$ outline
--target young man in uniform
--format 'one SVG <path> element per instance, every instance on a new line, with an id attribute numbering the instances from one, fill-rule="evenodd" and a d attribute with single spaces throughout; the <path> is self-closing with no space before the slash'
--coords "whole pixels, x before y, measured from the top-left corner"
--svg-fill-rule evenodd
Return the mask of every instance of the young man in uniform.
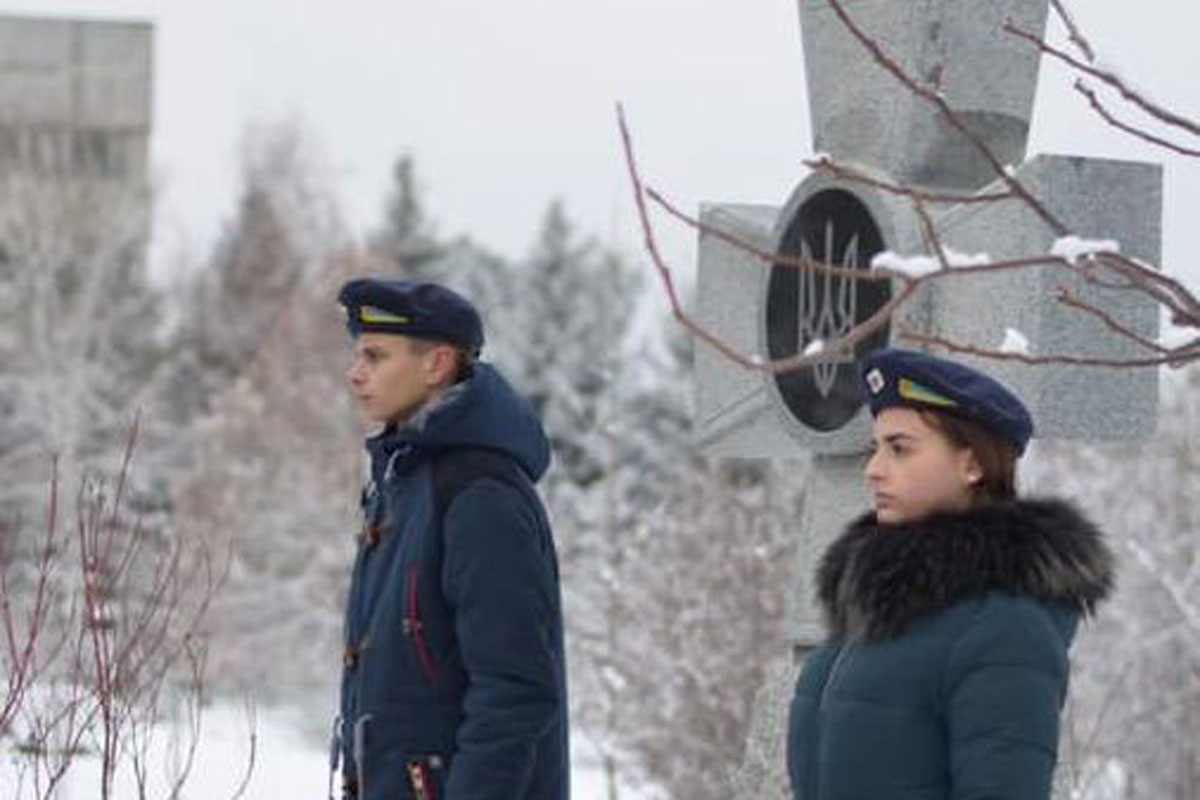
<path id="1" fill-rule="evenodd" d="M 344 797 L 359 800 L 565 800 L 568 796 L 567 700 L 558 566 L 551 530 L 533 485 L 549 466 L 549 445 L 536 415 L 491 365 L 477 361 L 484 339 L 480 315 L 465 298 L 439 285 L 401 280 L 359 279 L 346 283 L 339 295 L 355 345 L 348 383 L 363 416 L 384 427 L 366 442 L 372 474 L 362 498 L 364 520 L 346 610 L 344 665 L 336 756 L 340 756 Z"/>

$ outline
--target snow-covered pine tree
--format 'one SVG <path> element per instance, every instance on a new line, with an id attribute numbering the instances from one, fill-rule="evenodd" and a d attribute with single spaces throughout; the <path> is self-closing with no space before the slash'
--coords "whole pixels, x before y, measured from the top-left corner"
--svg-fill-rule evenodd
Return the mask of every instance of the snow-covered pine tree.
<path id="1" fill-rule="evenodd" d="M 0 539 L 6 540 L 9 559 L 20 560 L 28 538 L 40 536 L 52 471 L 52 458 L 56 458 L 61 485 L 76 492 L 87 469 L 118 467 L 133 421 L 145 399 L 162 350 L 158 336 L 160 297 L 147 279 L 145 257 L 151 202 L 148 187 L 136 177 L 31 169 L 7 169 L 0 179 L 0 397 Z M 136 472 L 127 511 L 144 514 L 161 504 Z"/>
<path id="2" fill-rule="evenodd" d="M 235 216 L 227 223 L 207 266 L 187 280 L 176 294 L 181 306 L 171 344 L 171 357 L 159 389 L 165 417 L 182 425 L 210 412 L 213 401 L 234 382 L 249 363 L 296 286 L 314 272 L 327 254 L 345 238 L 337 211 L 321 184 L 316 146 L 307 140 L 304 128 L 293 120 L 251 128 L 243 139 L 240 190 Z"/>
<path id="3" fill-rule="evenodd" d="M 407 153 L 397 159 L 392 169 L 392 186 L 386 205 L 383 223 L 371 239 L 370 248 L 395 267 L 398 273 L 416 279 L 437 279 L 446 265 L 437 263 L 446 246 L 438 240 L 433 226 L 426 214 L 416 173 L 415 160 Z"/>
<path id="4" fill-rule="evenodd" d="M 520 335 L 515 322 L 520 318 L 521 278 L 516 265 L 488 251 L 463 235 L 445 241 L 437 237 L 434 224 L 426 215 L 415 163 L 410 155 L 398 158 L 393 170 L 393 183 L 381 225 L 370 239 L 369 250 L 377 264 L 376 273 L 444 284 L 467 297 L 480 310 L 487 338 L 483 358 L 505 368 L 514 363 L 514 353 L 520 346 Z"/>
<path id="5" fill-rule="evenodd" d="M 584 534 L 600 525 L 603 500 L 592 490 L 606 471 L 605 434 L 601 428 L 610 392 L 627 356 L 631 325 L 639 306 L 640 285 L 630 267 L 616 255 L 603 251 L 594 241 L 577 236 L 561 202 L 553 202 L 545 214 L 539 235 L 523 267 L 517 299 L 520 315 L 516 329 L 520 336 L 515 346 L 514 377 L 540 415 L 551 442 L 554 458 L 552 470 L 542 487 L 553 510 L 564 561 L 571 563 L 577 550 L 588 546 Z"/>
<path id="6" fill-rule="evenodd" d="M 361 266 L 352 250 L 333 255 L 325 268 L 296 286 L 234 385 L 214 403 L 213 412 L 193 436 L 189 451 L 194 466 L 178 490 L 178 523 L 183 536 L 205 537 L 216 552 L 229 557 L 229 574 L 211 613 L 213 675 L 222 688 L 248 690 L 265 701 L 302 700 L 309 710 L 329 711 L 339 661 L 342 601 L 358 523 L 362 431 L 342 379 L 351 346 L 334 299 L 342 280 Z"/>
<path id="7" fill-rule="evenodd" d="M 635 766 L 633 772 L 671 797 L 718 798 L 734 796 L 733 771 L 742 758 L 754 698 L 784 646 L 783 617 L 792 565 L 793 537 L 807 462 L 774 465 L 761 462 L 712 460 L 700 456 L 691 440 L 691 343 L 681 331 L 669 326 L 664 356 L 644 356 L 640 375 L 621 396 L 621 412 L 613 427 L 616 497 L 609 513 L 620 520 L 612 534 L 603 576 L 608 610 L 599 634 L 577 626 L 572 634 L 585 637 L 581 648 L 598 664 L 603 700 L 616 704 L 609 712 L 608 750 Z M 585 722 L 592 716 L 593 699 L 585 702 Z"/>
<path id="8" fill-rule="evenodd" d="M 1131 444 L 1038 443 L 1025 482 L 1032 490 L 1068 495 L 1105 530 L 1118 557 L 1117 592 L 1090 623 L 1083 626 L 1072 654 L 1074 668 L 1064 749 L 1074 796 L 1088 800 L 1163 798 L 1178 800 L 1200 796 L 1200 746 L 1195 735 L 1200 721 L 1200 528 L 1200 373 L 1191 366 L 1182 372 L 1165 372 L 1158 430 L 1150 441 Z"/>
<path id="9" fill-rule="evenodd" d="M 227 229 L 206 272 L 195 278 L 199 290 L 184 311 L 173 356 L 175 371 L 163 395 L 179 430 L 173 461 L 180 469 L 176 491 L 176 522 L 182 536 L 200 538 L 229 563 L 228 578 L 212 611 L 213 671 L 222 685 L 271 689 L 262 694 L 276 698 L 318 685 L 327 688 L 335 673 L 341 580 L 351 543 L 360 436 L 342 379 L 350 347 L 334 296 L 343 278 L 361 268 L 361 255 L 349 245 L 319 168 L 320 154 L 294 122 L 259 129 L 247 140 L 238 213 Z"/>

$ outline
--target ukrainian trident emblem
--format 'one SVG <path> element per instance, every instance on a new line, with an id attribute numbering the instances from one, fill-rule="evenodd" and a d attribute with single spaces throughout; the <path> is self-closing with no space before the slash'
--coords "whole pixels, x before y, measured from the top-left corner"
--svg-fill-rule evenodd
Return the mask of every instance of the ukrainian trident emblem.
<path id="1" fill-rule="evenodd" d="M 777 359 L 814 351 L 842 337 L 886 303 L 890 289 L 886 282 L 857 280 L 850 271 L 870 269 L 871 259 L 883 249 L 883 236 L 866 206 L 851 192 L 841 189 L 825 189 L 809 196 L 801 204 L 782 235 L 777 252 L 788 259 L 773 264 L 768 281 L 766 304 L 766 347 L 771 358 Z M 850 421 L 863 402 L 854 365 L 860 355 L 886 345 L 888 332 L 886 326 L 868 337 L 852 352 L 831 354 L 816 365 L 775 376 L 778 392 L 790 412 L 806 426 L 821 431 L 833 431 Z"/>
<path id="2" fill-rule="evenodd" d="M 844 336 L 854 327 L 857 317 L 857 291 L 858 281 L 846 275 L 835 275 L 831 270 L 802 269 L 799 276 L 798 296 L 798 353 L 821 346 Z M 813 366 L 815 387 L 822 398 L 828 398 L 842 365 L 855 363 L 853 353 L 839 353 Z M 856 232 L 837 258 L 837 266 L 847 270 L 855 268 L 858 258 L 859 240 Z M 802 264 L 822 266 L 834 266 L 814 258 L 811 245 L 802 238 L 800 256 Z M 825 223 L 823 253 L 828 257 L 834 253 L 834 225 L 832 219 Z"/>

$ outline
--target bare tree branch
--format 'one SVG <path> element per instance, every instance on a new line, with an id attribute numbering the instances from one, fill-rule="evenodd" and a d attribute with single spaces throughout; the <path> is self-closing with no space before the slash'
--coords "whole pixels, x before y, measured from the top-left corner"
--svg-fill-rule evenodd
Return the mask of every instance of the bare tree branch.
<path id="1" fill-rule="evenodd" d="M 1134 90 L 1120 77 L 1111 71 L 1096 66 L 1092 63 L 1082 61 L 1061 49 L 1050 44 L 1041 37 L 1019 28 L 1010 21 L 1005 23 L 1004 30 L 1036 46 L 1044 53 L 1057 59 L 1078 71 L 1093 77 L 1117 91 L 1121 97 L 1151 117 L 1168 126 L 1180 129 L 1194 136 L 1200 136 L 1200 124 L 1151 101 L 1139 92 Z M 836 4 L 839 0 L 828 0 Z"/>
<path id="2" fill-rule="evenodd" d="M 1068 228 L 1036 198 L 1026 188 L 1006 167 L 989 147 L 954 110 L 940 91 L 919 83 L 912 77 L 870 36 L 850 17 L 840 0 L 826 0 L 850 33 L 867 49 L 877 63 L 891 74 L 913 93 L 933 105 L 950 126 L 960 133 L 988 163 L 999 180 L 1005 184 L 1011 193 L 1022 200 L 1060 237 L 1068 233 Z"/>
<path id="3" fill-rule="evenodd" d="M 1055 299 L 1064 306 L 1074 308 L 1099 319 L 1111 330 L 1121 336 L 1135 342 L 1148 349 L 1179 359 L 1185 359 L 1190 355 L 1189 351 L 1195 348 L 1196 344 L 1200 343 L 1200 338 L 1190 344 L 1175 348 L 1166 347 L 1155 341 L 1142 336 L 1126 325 L 1118 321 L 1109 313 L 1091 304 L 1081 300 L 1065 288 L 1059 288 L 1055 293 Z"/>
<path id="4" fill-rule="evenodd" d="M 827 156 L 823 155 L 817 158 L 804 160 L 802 163 L 814 170 L 824 172 L 833 176 L 874 188 L 896 196 L 900 196 L 935 204 L 946 204 L 963 205 L 992 203 L 1014 197 L 1014 193 L 1010 191 L 971 194 L 957 193 L 933 192 L 923 189 L 887 181 L 850 166 L 839 163 Z"/>
<path id="5" fill-rule="evenodd" d="M 1079 274 L 1088 282 L 1108 288 L 1144 291 L 1166 307 L 1176 320 L 1189 319 L 1195 311 L 1196 299 L 1178 282 L 1119 253 L 1097 253 L 1080 259 L 1078 264 L 1053 254 L 953 267 L 921 203 L 916 203 L 925 241 L 938 257 L 942 269 L 917 276 L 877 267 L 870 270 L 847 269 L 768 252 L 686 214 L 653 189 L 637 184 L 638 189 L 673 217 L 705 235 L 710 235 L 762 261 L 857 280 L 893 279 L 903 288 L 883 309 L 888 316 L 875 315 L 851 329 L 845 337 L 827 343 L 821 353 L 846 352 L 883 325 L 898 306 L 922 285 L 954 276 L 1056 266 Z M 975 346 L 945 345 L 947 340 L 904 328 L 901 334 L 912 341 L 943 345 L 953 352 L 972 354 L 999 360 L 1016 360 L 1031 364 L 1070 364 L 1096 366 L 1148 366 L 1156 364 L 1177 365 L 1200 357 L 1194 342 L 1173 349 L 1154 344 L 1152 348 L 1163 355 L 1159 358 L 1102 359 L 1064 355 L 1031 356 Z M 743 366 L 776 374 L 805 366 L 804 360 L 817 361 L 811 355 L 760 362 L 733 350 L 715 334 L 707 330 L 703 340 L 721 342 L 717 350 Z M 1103 319 L 1115 333 L 1145 347 L 1151 342 L 1099 309 L 1071 295 L 1065 304 Z M 1129 284 L 1116 285 L 1099 277 L 1096 271 L 1104 266 L 1127 278 Z M 691 332 L 705 329 L 680 308 L 676 315 Z M 641 219 L 644 231 L 652 231 L 647 213 Z M 661 271 L 667 268 L 659 255 L 655 262 Z M 622 118 L 625 141 L 630 141 Z"/>
<path id="6" fill-rule="evenodd" d="M 185 694 L 194 718 L 186 763 L 176 778 L 174 796 L 189 776 L 197 741 L 205 655 L 194 637 L 216 591 L 211 561 L 203 545 L 184 571 L 184 542 L 172 540 L 161 553 L 147 549 L 148 536 L 137 521 L 129 521 L 125 508 L 135 426 L 114 480 L 98 474 L 84 474 L 76 500 L 74 549 L 60 546 L 56 534 L 59 505 L 57 470 L 53 471 L 47 525 L 39 551 L 38 578 L 24 629 L 7 578 L 1 580 L 6 651 L 15 655 L 4 704 L 7 725 L 21 723 L 20 755 L 31 778 L 36 798 L 50 798 L 84 750 L 95 747 L 98 797 L 113 798 L 117 773 L 129 766 L 140 798 L 147 795 L 145 753 L 161 722 L 160 698 L 181 665 L 190 677 Z M 77 562 L 78 577 L 68 609 L 51 608 L 48 600 L 50 579 L 68 557 Z"/>
<path id="7" fill-rule="evenodd" d="M 780 373 L 824 361 L 843 352 L 849 352 L 857 343 L 884 324 L 895 310 L 914 290 L 911 284 L 900 291 L 873 315 L 837 341 L 829 344 L 819 352 L 809 355 L 799 354 L 785 359 L 767 360 L 754 356 L 746 356 L 728 345 L 719 337 L 697 322 L 684 311 L 676 292 L 670 270 L 660 253 L 645 201 L 646 191 L 638 171 L 623 107 L 617 105 L 618 119 L 628 168 L 647 250 L 665 287 L 673 314 L 687 330 L 726 357 L 745 368 L 763 372 Z M 861 272 L 857 270 L 843 270 L 847 273 Z"/>
<path id="8" fill-rule="evenodd" d="M 1051 0 L 1051 5 L 1054 10 L 1067 29 L 1070 41 L 1075 45 L 1089 62 L 1095 61 L 1095 55 L 1090 43 L 1083 35 L 1075 23 L 1073 18 L 1061 0 Z"/>
<path id="9" fill-rule="evenodd" d="M 241 800 L 249 786 L 249 783 L 254 771 L 257 757 L 257 711 L 253 702 L 248 700 L 246 704 L 246 710 L 249 732 L 249 745 L 246 766 L 240 781 L 231 797 L 231 800 Z"/>
<path id="10" fill-rule="evenodd" d="M 914 199 L 913 206 L 920 224 L 922 240 L 927 250 L 933 252 L 943 272 L 948 271 L 952 269 L 949 257 L 937 232 L 936 228 L 923 203 Z"/>
<path id="11" fill-rule="evenodd" d="M 1200 157 L 1200 150 L 1189 148 L 1143 130 L 1133 125 L 1119 120 L 1103 105 L 1094 89 L 1081 80 L 1077 80 L 1074 85 L 1075 90 L 1085 97 L 1095 112 L 1110 125 L 1123 132 L 1147 142 L 1182 155 L 1192 157 Z"/>
<path id="12" fill-rule="evenodd" d="M 1052 364 L 1099 367 L 1140 367 L 1177 364 L 1181 358 L 1177 355 L 1163 355 L 1150 357 L 1106 358 L 1079 356 L 1065 354 L 1031 355 L 1027 353 L 1002 351 L 997 349 L 964 344 L 942 336 L 921 333 L 909 327 L 902 326 L 898 330 L 899 338 L 921 345 L 941 347 L 952 353 L 977 356 L 999 361 L 1015 361 L 1030 365 L 1048 365 Z"/>

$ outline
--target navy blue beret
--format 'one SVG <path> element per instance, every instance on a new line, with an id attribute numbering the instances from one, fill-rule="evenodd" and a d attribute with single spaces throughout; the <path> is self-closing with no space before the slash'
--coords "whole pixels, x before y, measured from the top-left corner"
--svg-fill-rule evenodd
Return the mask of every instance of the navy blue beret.
<path id="1" fill-rule="evenodd" d="M 1018 397 L 998 381 L 979 371 L 959 363 L 918 351 L 890 347 L 871 354 L 862 362 L 861 373 L 872 414 L 876 415 L 886 408 L 898 406 L 935 409 L 982 424 L 1013 444 L 1018 454 L 1022 454 L 1033 433 L 1033 422 L 1028 410 Z"/>
<path id="2" fill-rule="evenodd" d="M 434 338 L 477 351 L 482 348 L 484 341 L 482 322 L 479 313 L 467 299 L 449 289 L 437 284 L 400 279 L 361 278 L 348 281 L 339 292 L 338 301 L 345 310 L 347 327 L 353 336 L 368 332 L 400 334 L 421 338 Z"/>

